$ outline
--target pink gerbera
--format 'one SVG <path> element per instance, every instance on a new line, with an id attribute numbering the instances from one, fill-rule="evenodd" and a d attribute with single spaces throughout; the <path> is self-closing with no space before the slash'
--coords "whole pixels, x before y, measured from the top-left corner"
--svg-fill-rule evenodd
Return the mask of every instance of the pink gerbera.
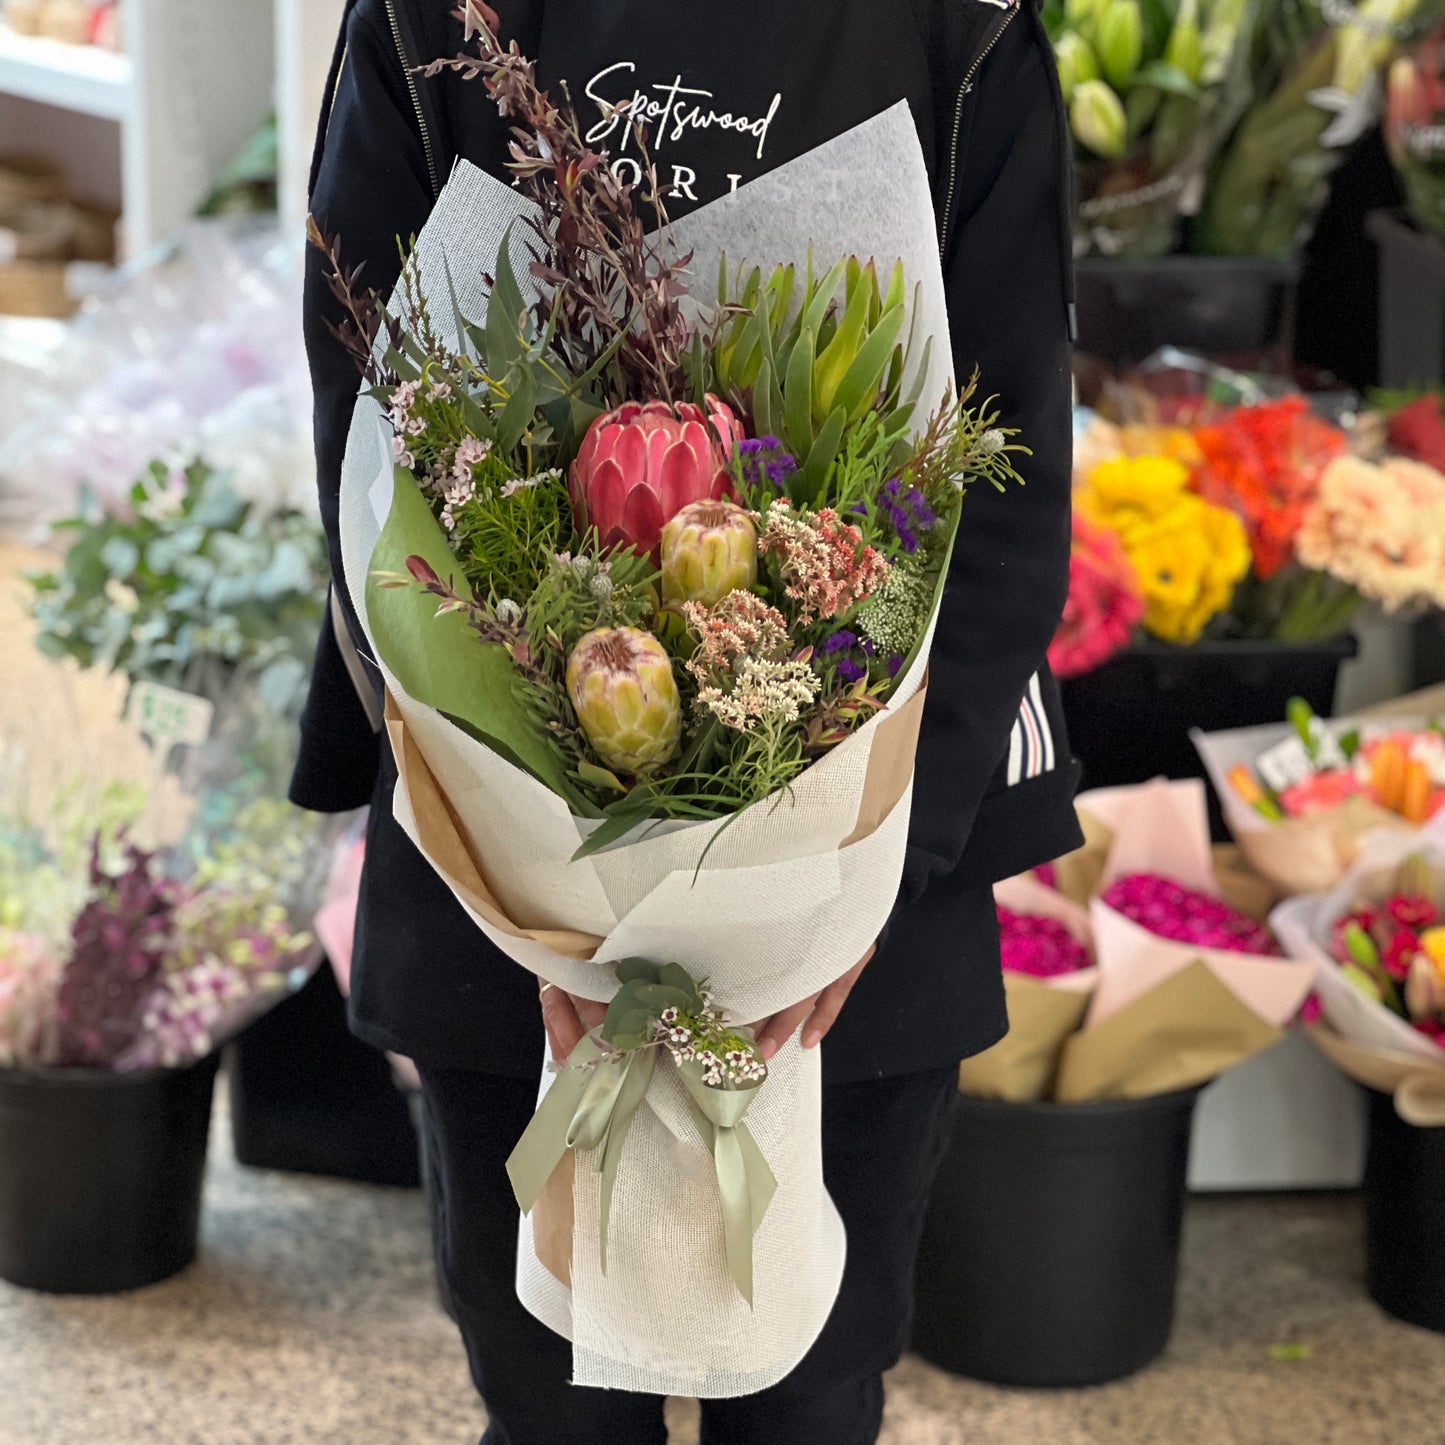
<path id="1" fill-rule="evenodd" d="M 1056 676 L 1068 677 L 1092 671 L 1127 644 L 1145 610 L 1138 575 L 1117 534 L 1074 512 L 1068 595 L 1060 625 L 1047 656 Z"/>

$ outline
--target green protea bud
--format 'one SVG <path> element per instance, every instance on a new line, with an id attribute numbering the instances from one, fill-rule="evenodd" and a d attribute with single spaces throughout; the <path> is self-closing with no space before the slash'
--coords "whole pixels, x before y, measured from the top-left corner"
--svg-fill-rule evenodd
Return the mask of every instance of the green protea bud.
<path id="1" fill-rule="evenodd" d="M 751 516 L 741 507 L 726 501 L 704 501 L 687 505 L 666 524 L 662 533 L 661 571 L 663 602 L 677 604 L 693 600 L 711 608 L 733 591 L 750 591 L 757 580 L 757 532 Z"/>
<path id="2" fill-rule="evenodd" d="M 1101 77 L 1097 59 L 1088 43 L 1081 34 L 1071 31 L 1061 36 L 1054 47 L 1062 94 L 1066 104 L 1070 101 L 1077 85 L 1085 80 L 1096 80 Z"/>
<path id="3" fill-rule="evenodd" d="M 1098 17 L 1093 37 L 1095 50 L 1105 77 L 1117 91 L 1126 88 L 1137 70 L 1143 55 L 1143 23 L 1137 0 L 1108 0 Z"/>
<path id="4" fill-rule="evenodd" d="M 1178 68 L 1192 83 L 1199 84 L 1204 65 L 1203 43 L 1198 21 L 1197 0 L 1182 0 L 1164 51 L 1164 60 Z"/>
<path id="5" fill-rule="evenodd" d="M 1072 29 L 1081 30 L 1091 26 L 1099 8 L 1098 0 L 1065 0 L 1064 15 L 1066 25 Z"/>
<path id="6" fill-rule="evenodd" d="M 646 775 L 667 763 L 677 750 L 681 731 L 681 703 L 668 654 L 654 636 L 637 628 L 598 629 L 583 636 L 568 659 L 566 678 L 568 693 L 585 734 L 600 759 L 610 768 L 631 776 Z"/>
<path id="7" fill-rule="evenodd" d="M 1123 106 L 1117 94 L 1106 82 L 1099 80 L 1081 81 L 1075 88 L 1070 109 L 1070 123 L 1075 136 L 1081 144 L 1102 158 L 1113 159 L 1123 154 L 1127 140 L 1127 124 Z"/>

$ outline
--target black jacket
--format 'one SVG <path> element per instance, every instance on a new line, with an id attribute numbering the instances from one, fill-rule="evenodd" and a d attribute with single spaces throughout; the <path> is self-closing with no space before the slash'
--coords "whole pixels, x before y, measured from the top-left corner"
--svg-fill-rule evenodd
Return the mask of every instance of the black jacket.
<path id="1" fill-rule="evenodd" d="M 1034 454 L 1023 468 L 1028 487 L 1004 496 L 976 487 L 967 500 L 934 648 L 902 894 L 878 957 L 864 974 L 825 1051 L 830 1079 L 896 1074 L 958 1059 L 994 1041 L 1006 1027 L 989 883 L 1066 851 L 1079 840 L 1071 802 L 1078 771 L 1068 753 L 1056 687 L 1042 662 L 1067 590 L 1070 466 L 1068 140 L 1051 52 L 1030 0 L 1015 13 L 989 0 L 910 0 L 924 44 L 928 114 L 917 117 L 936 189 L 957 372 L 966 376 L 975 365 Z M 364 1037 L 434 1064 L 535 1076 L 542 1049 L 533 978 L 499 954 L 471 924 L 389 815 L 394 766 L 359 702 L 329 615 L 320 640 L 292 796 L 302 806 L 333 811 L 373 803 L 353 966 L 353 1024 Z M 313 173 L 313 214 L 377 291 L 388 293 L 399 271 L 396 238 L 419 232 L 455 156 L 500 174 L 503 126 L 481 89 L 449 75 L 427 82 L 405 66 L 461 51 L 464 38 L 446 0 L 349 0 Z M 315 390 L 319 493 L 336 575 L 340 575 L 337 503 L 343 449 L 359 380 L 326 326 L 335 312 L 314 254 L 308 268 L 305 328 Z M 502 3 L 503 30 L 529 49 L 547 0 Z"/>

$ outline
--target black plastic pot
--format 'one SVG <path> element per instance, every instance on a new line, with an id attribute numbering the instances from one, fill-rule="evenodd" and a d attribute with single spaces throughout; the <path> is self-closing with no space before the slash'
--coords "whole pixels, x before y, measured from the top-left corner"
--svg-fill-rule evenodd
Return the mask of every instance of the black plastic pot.
<path id="1" fill-rule="evenodd" d="M 1445 1333 L 1445 1234 L 1441 1228 L 1442 1207 L 1445 1203 L 1445 1128 L 1421 1128 L 1405 1123 L 1397 1114 L 1392 1097 L 1369 1090 L 1370 1139 L 1365 1178 L 1367 1229 L 1367 1283 L 1370 1296 L 1388 1313 L 1411 1324 Z"/>
<path id="2" fill-rule="evenodd" d="M 174 1275 L 193 1261 L 197 1250 L 202 1188 L 218 1054 L 187 1068 L 123 1074 L 92 1070 L 0 1070 L 0 1277 L 23 1287 L 61 1294 L 104 1294 L 137 1289 Z"/>
<path id="3" fill-rule="evenodd" d="M 1136 784 L 1160 776 L 1179 778 L 1202 776 L 1203 767 L 1189 735 L 1191 727 L 1211 732 L 1285 721 L 1288 700 L 1300 695 L 1323 717 L 1332 714 L 1339 668 L 1359 650 L 1353 635 L 1321 643 L 1293 645 L 1270 642 L 1215 642 L 1184 648 L 1144 641 L 1120 653 L 1092 672 L 1060 683 L 1070 745 L 1082 765 L 1082 787 L 1095 788 Z M 1226 837 L 1216 801 L 1211 797 L 1211 818 L 1217 838 Z"/>
<path id="4" fill-rule="evenodd" d="M 1081 1105 L 1013 1104 L 961 1095 L 951 1144 L 930 1200 L 916 1276 L 912 1348 L 932 1362 L 957 1373 L 999 1384 L 1038 1387 L 1071 1387 L 1102 1383 L 1136 1373 L 1163 1352 L 1172 1330 L 1191 1123 L 1197 1090 L 1146 1099 Z"/>
<path id="5" fill-rule="evenodd" d="M 1445 377 L 1445 247 L 1435 238 L 1417 229 L 1403 214 L 1383 211 L 1370 214 L 1365 225 L 1380 252 L 1379 309 L 1379 368 L 1381 385 L 1398 388 L 1437 386 Z"/>
<path id="6" fill-rule="evenodd" d="M 330 965 L 324 962 L 304 987 L 248 1028 L 230 1047 L 228 1071 L 232 1124 L 236 1159 L 245 1166 L 346 1178 L 379 1185 L 413 1188 L 420 1186 L 417 1139 L 406 1099 L 394 1083 L 386 1056 L 350 1033 L 346 1005 Z"/>
<path id="7" fill-rule="evenodd" d="M 1287 357 L 1293 342 L 1294 295 L 1301 265 L 1297 259 L 1169 256 L 1155 259 L 1086 257 L 1076 262 L 1076 302 L 1078 314 L 1078 346 L 1081 351 L 1119 365 L 1137 363 L 1166 345 L 1212 357 L 1280 347 Z"/>

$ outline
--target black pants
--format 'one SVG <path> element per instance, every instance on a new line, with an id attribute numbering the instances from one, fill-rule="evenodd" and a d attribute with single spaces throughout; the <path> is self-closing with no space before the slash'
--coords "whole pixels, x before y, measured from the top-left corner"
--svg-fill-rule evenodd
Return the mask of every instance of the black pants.
<path id="1" fill-rule="evenodd" d="M 949 1068 L 884 1080 L 826 1086 L 823 1097 L 824 1178 L 848 1231 L 848 1256 L 840 1294 L 820 1338 L 792 1375 L 760 1395 L 702 1403 L 702 1445 L 873 1445 L 882 1427 L 883 1375 L 905 1348 L 911 1310 L 913 1271 L 928 1193 L 946 1144 L 957 1071 Z M 482 1445 L 666 1445 L 662 1398 L 571 1386 L 571 1345 L 528 1315 L 514 1292 L 518 1213 L 503 1164 L 532 1115 L 537 1088 L 531 1083 L 471 1072 L 422 1069 L 439 1255 L 476 1384 L 487 1406 L 491 1423 Z"/>

